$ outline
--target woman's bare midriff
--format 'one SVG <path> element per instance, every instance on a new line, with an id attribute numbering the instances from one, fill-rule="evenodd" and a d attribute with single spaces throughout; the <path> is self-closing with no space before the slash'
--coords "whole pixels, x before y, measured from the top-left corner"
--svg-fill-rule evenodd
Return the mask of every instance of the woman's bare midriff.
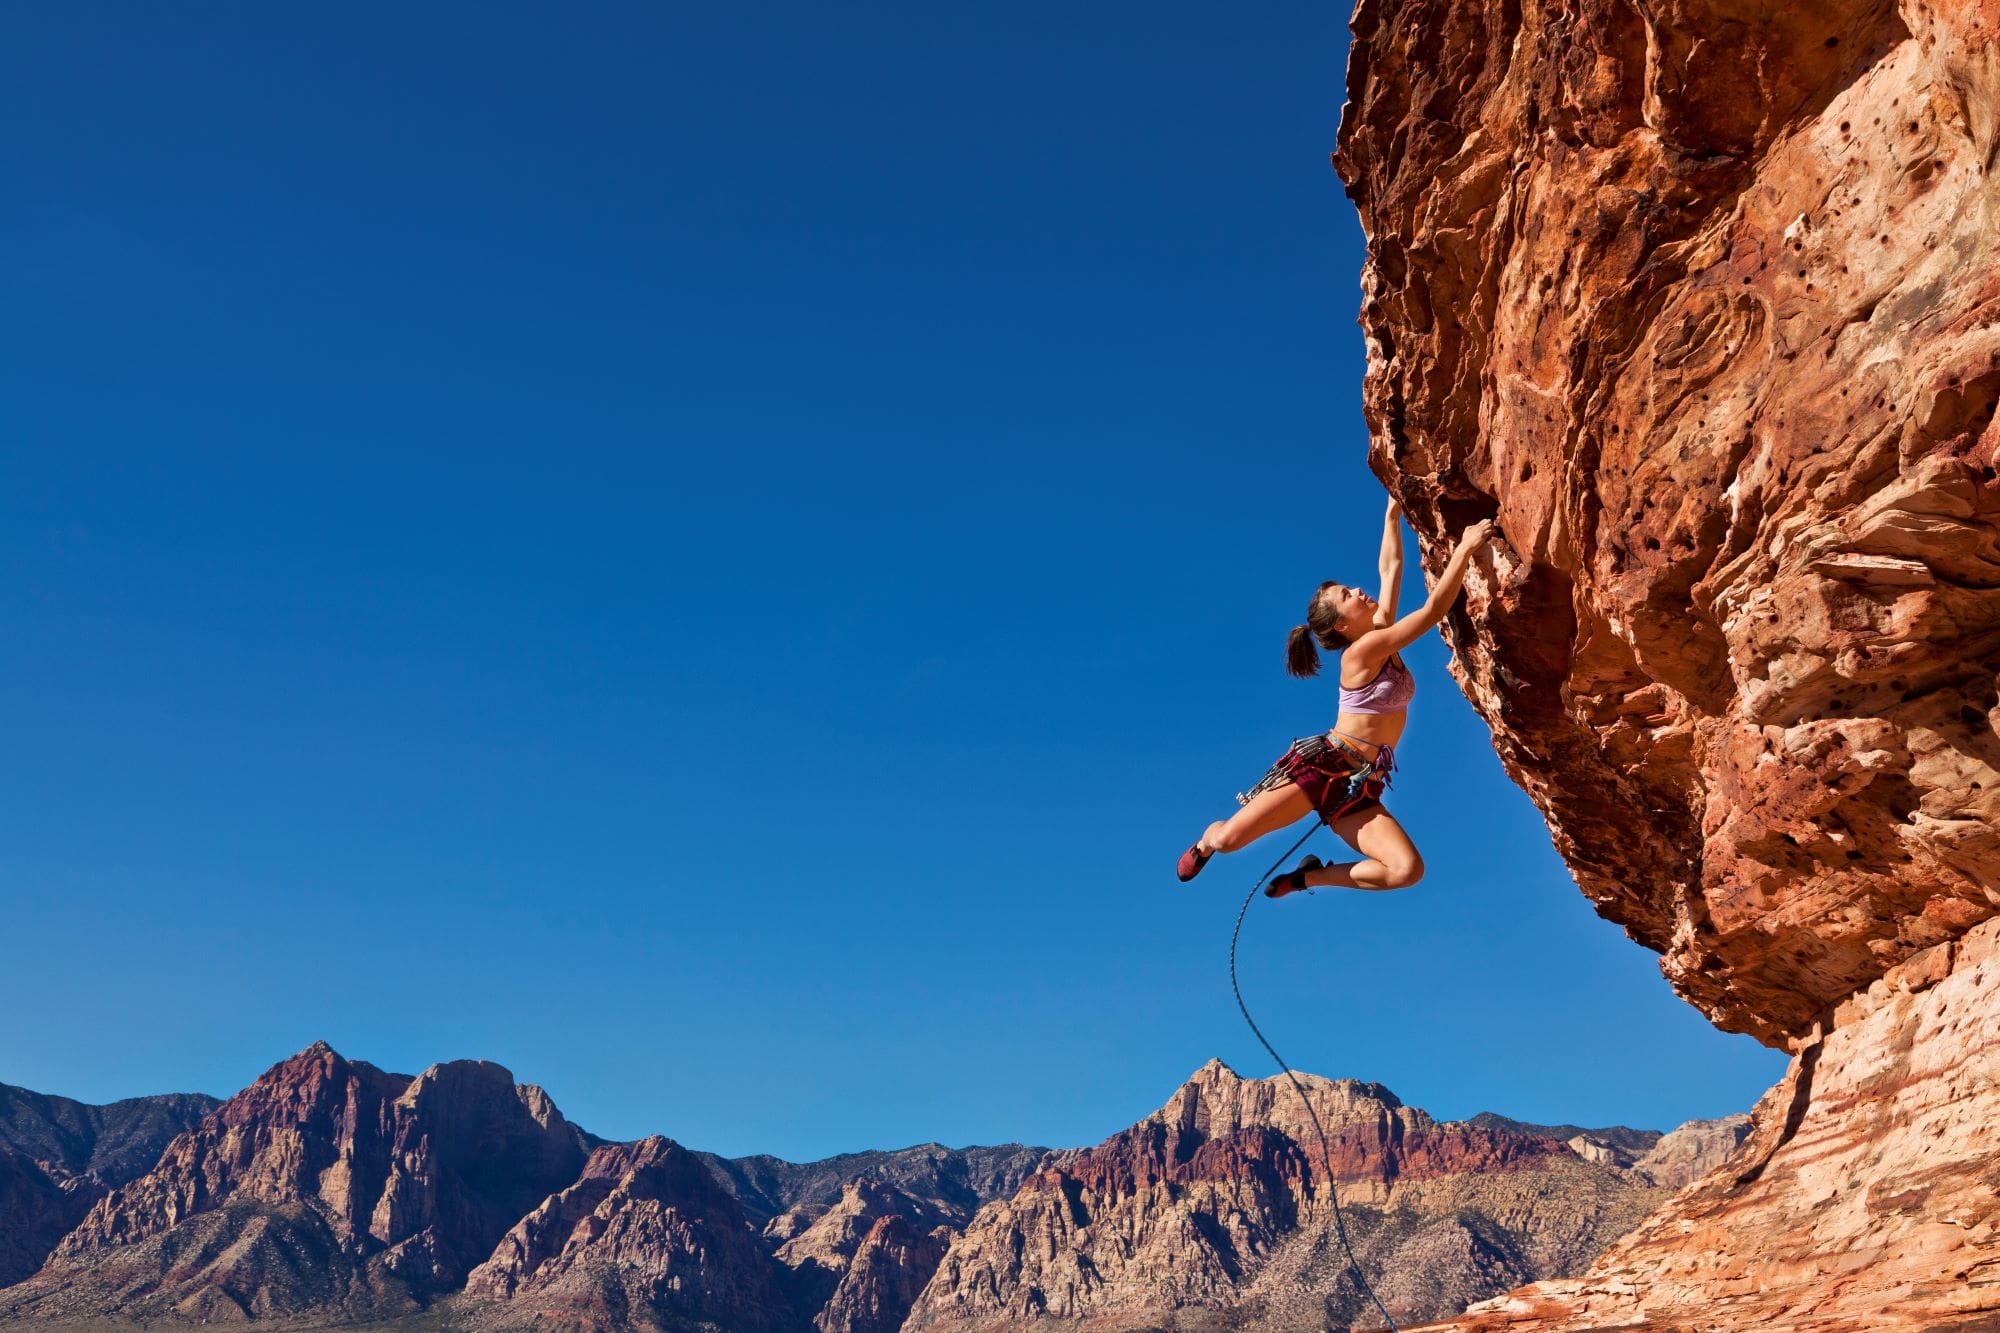
<path id="1" fill-rule="evenodd" d="M 1341 713 L 1329 735 L 1354 744 L 1371 759 L 1382 745 L 1395 745 L 1407 726 L 1407 711 L 1384 714 Z"/>

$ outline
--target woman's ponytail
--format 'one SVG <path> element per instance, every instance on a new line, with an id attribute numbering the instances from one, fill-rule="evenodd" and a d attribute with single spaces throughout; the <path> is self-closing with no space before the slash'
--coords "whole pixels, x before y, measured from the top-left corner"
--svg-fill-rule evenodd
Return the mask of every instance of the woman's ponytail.
<path id="1" fill-rule="evenodd" d="M 1350 644 L 1350 640 L 1340 630 L 1335 604 L 1326 598 L 1327 591 L 1341 586 L 1332 580 L 1321 584 L 1309 603 L 1307 623 L 1294 627 L 1287 638 L 1287 669 L 1294 677 L 1307 678 L 1317 675 L 1320 669 L 1319 649 L 1342 653 Z"/>
<path id="2" fill-rule="evenodd" d="M 1294 677 L 1309 678 L 1317 675 L 1320 669 L 1320 661 L 1310 626 L 1302 624 L 1291 629 L 1287 642 L 1287 669 Z"/>

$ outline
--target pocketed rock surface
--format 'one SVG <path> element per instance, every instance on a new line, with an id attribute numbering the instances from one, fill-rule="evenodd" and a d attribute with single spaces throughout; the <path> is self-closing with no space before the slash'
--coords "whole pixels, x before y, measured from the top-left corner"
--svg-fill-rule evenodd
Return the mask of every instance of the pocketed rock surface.
<path id="1" fill-rule="evenodd" d="M 1794 1051 L 1794 1074 L 1757 1112 L 1770 1167 L 1750 1181 L 1711 1179 L 1663 1211 L 1578 1287 L 1539 1287 L 1478 1327 L 1605 1327 L 1652 1310 L 1660 1328 L 1890 1329 L 2000 1325 L 1991 1132 L 1951 1105 L 1990 1108 L 1992 1006 L 1977 959 L 2000 900 L 2000 249 L 2000 5 L 1991 0 L 1726 0 L 1361 0 L 1336 160 L 1370 240 L 1363 286 L 1372 467 L 1404 503 L 1433 570 L 1467 522 L 1493 516 L 1501 533 L 1446 627 L 1461 682 L 1594 906 L 1660 955 L 1667 980 L 1718 1025 Z M 1948 966 L 1952 982 L 1912 993 L 1895 987 Z"/>
<path id="2" fill-rule="evenodd" d="M 1722 1027 L 1783 1044 L 1897 962 L 1988 919 L 2000 901 L 2000 540 L 1994 409 L 2000 397 L 2000 174 L 2000 5 L 1831 0 L 1822 4 L 1365 0 L 1359 7 L 1337 158 L 1370 239 L 1363 307 L 1372 467 L 1404 501 L 1434 569 L 1468 521 L 1495 515 L 1501 535 L 1447 626 L 1465 688 L 1597 909 L 1661 954 L 1669 980 Z"/>

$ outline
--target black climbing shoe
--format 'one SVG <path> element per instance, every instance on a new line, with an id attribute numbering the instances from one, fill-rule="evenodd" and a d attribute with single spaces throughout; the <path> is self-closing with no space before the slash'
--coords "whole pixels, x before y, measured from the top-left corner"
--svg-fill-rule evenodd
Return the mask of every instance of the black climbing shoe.
<path id="1" fill-rule="evenodd" d="M 1304 881 L 1306 873 L 1322 868 L 1325 864 L 1315 855 L 1308 854 L 1293 871 L 1277 876 L 1264 891 L 1267 897 L 1277 898 L 1293 892 L 1309 891 Z"/>

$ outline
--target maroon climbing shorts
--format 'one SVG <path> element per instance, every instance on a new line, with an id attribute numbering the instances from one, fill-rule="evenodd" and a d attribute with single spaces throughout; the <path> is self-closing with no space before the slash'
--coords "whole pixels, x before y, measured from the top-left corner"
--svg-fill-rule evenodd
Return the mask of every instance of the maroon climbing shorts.
<path id="1" fill-rule="evenodd" d="M 1329 825 L 1342 814 L 1380 808 L 1380 797 L 1388 785 L 1394 757 L 1386 745 L 1372 761 L 1347 743 L 1324 733 L 1297 739 L 1254 787 L 1238 796 L 1239 804 L 1247 804 L 1253 797 L 1291 782 L 1307 795 L 1315 810 Z"/>

